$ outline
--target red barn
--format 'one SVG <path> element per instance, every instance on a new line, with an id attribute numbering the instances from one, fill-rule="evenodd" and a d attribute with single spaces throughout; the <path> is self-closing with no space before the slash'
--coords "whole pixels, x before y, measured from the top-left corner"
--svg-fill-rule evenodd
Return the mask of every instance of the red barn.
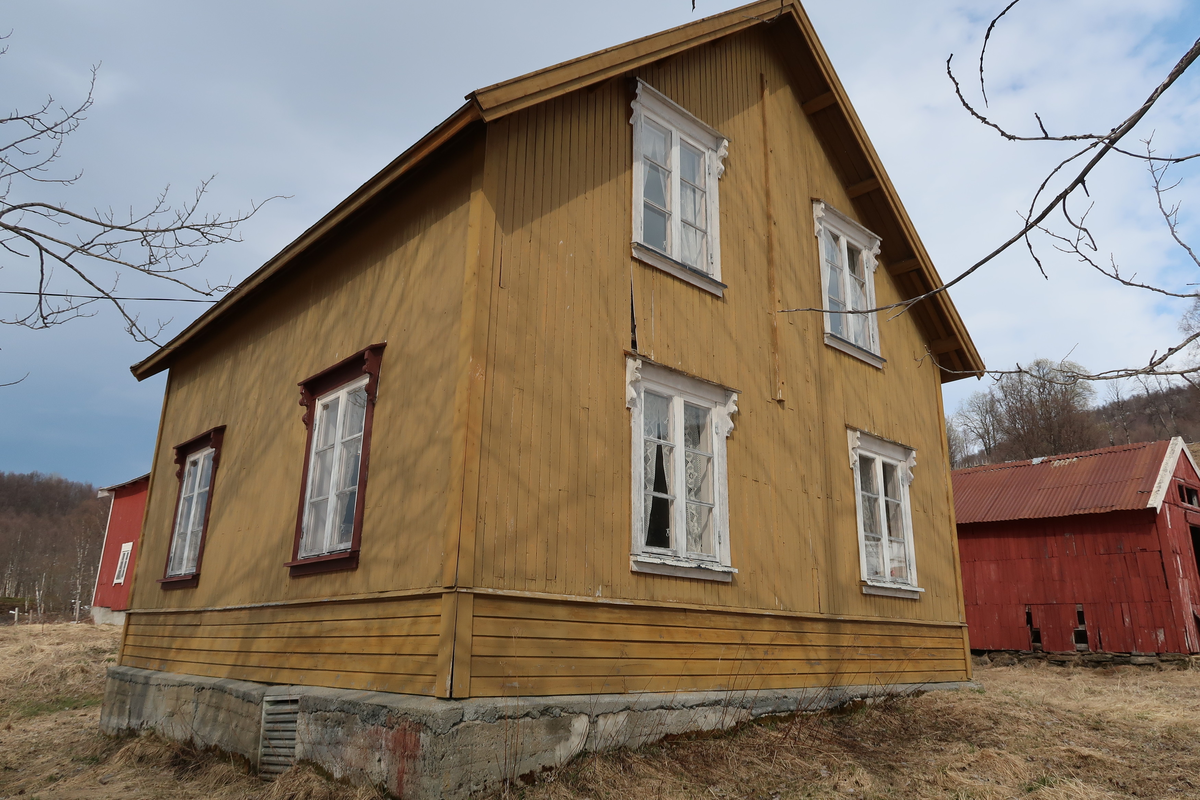
<path id="1" fill-rule="evenodd" d="M 112 501 L 92 603 L 92 618 L 98 624 L 123 624 L 135 561 L 137 544 L 141 530 L 149 482 L 149 474 L 126 482 L 99 490 L 98 497 L 112 496 Z"/>
<path id="2" fill-rule="evenodd" d="M 1196 615 L 1200 608 L 1200 582 L 1196 554 L 1200 547 L 1200 473 L 1184 442 L 1178 437 L 1167 441 L 1133 444 L 1047 458 L 982 466 L 952 473 L 965 602 L 971 648 L 985 650 L 1085 651 L 1138 654 L 1200 652 Z"/>

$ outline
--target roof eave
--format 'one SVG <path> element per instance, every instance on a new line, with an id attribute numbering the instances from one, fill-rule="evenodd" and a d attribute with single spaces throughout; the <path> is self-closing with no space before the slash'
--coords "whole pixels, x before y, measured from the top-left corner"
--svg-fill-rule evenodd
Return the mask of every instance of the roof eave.
<path id="1" fill-rule="evenodd" d="M 130 486 L 144 480 L 148 480 L 150 476 L 150 472 L 137 477 L 120 483 L 101 488 L 97 490 L 97 497 L 102 498 L 110 495 L 117 490 Z"/>
<path id="2" fill-rule="evenodd" d="M 216 321 L 226 315 L 271 278 L 290 264 L 347 219 L 361 210 L 471 124 L 482 119 L 478 103 L 469 101 L 366 182 L 208 310 L 153 354 L 130 368 L 136 379 L 141 381 L 168 368 L 175 353 L 198 337 Z"/>

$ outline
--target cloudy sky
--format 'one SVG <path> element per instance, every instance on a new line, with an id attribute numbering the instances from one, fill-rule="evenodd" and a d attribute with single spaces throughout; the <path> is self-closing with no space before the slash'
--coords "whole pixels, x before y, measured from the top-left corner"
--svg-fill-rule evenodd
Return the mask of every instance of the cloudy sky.
<path id="1" fill-rule="evenodd" d="M 244 242 L 215 250 L 198 280 L 220 283 L 242 279 L 458 106 L 473 89 L 739 5 L 715 0 L 653 0 L 463 2 L 223 0 L 186 4 L 125 0 L 6 0 L 3 27 L 12 31 L 0 68 L 0 93 L 8 111 L 53 99 L 67 105 L 84 97 L 91 67 L 100 64 L 93 107 L 84 125 L 68 139 L 60 164 L 64 173 L 84 172 L 76 186 L 48 193 L 79 208 L 142 208 L 165 186 L 182 198 L 213 174 L 210 209 L 233 212 L 268 196 L 281 195 L 242 228 Z M 943 277 L 954 275 L 1011 235 L 1038 179 L 1064 153 L 1057 145 L 1008 143 L 969 119 L 957 104 L 943 67 L 950 53 L 970 88 L 985 25 L 1007 0 L 825 0 L 807 10 Z M 0 388 L 0 471 L 42 471 L 104 486 L 148 471 L 161 404 L 163 375 L 138 384 L 127 369 L 154 349 L 129 339 L 115 313 L 100 307 L 98 314 L 43 333 L 0 326 L 0 383 L 29 374 L 18 386 Z M 1054 133 L 1106 130 L 1136 107 L 1200 33 L 1198 8 L 1181 0 L 1024 0 L 1001 22 L 988 49 L 990 114 L 1018 132 L 1036 132 L 1035 110 Z M 1037 357 L 1069 357 L 1095 370 L 1135 363 L 1173 342 L 1184 304 L 1118 287 L 1045 245 L 1047 280 L 1020 251 L 999 259 L 952 294 L 988 365 L 1001 368 Z M 1100 255 L 1143 277 L 1182 287 L 1196 279 L 1167 237 L 1142 165 L 1128 159 L 1105 165 L 1089 182 Z M 1186 74 L 1128 144 L 1152 133 L 1159 153 L 1182 153 L 1200 141 L 1200 77 Z M 176 333 L 200 312 L 201 305 L 143 303 L 137 307 L 145 320 L 171 320 L 164 335 Z M 1197 176 L 1175 191 L 1187 229 L 1198 228 Z M 24 265 L 0 258 L 0 290 L 26 289 Z M 970 379 L 948 386 L 948 411 L 980 384 Z M 168 288 L 123 280 L 121 292 L 163 295 Z M 22 308 L 14 296 L 0 295 L 0 315 L 10 317 Z"/>

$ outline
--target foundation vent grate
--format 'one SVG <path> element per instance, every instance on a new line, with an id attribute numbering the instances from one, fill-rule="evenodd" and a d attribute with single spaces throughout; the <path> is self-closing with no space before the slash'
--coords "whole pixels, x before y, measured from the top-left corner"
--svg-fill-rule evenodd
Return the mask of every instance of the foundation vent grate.
<path id="1" fill-rule="evenodd" d="M 263 779 L 271 779 L 287 771 L 295 762 L 296 737 L 299 702 L 299 697 L 277 697 L 264 700 L 262 706 L 263 710 L 260 747 L 259 770 Z"/>

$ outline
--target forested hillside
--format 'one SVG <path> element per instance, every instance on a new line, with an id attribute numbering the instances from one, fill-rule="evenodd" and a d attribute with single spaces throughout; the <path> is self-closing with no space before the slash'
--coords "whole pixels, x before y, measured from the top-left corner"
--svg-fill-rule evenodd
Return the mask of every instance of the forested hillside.
<path id="1" fill-rule="evenodd" d="M 94 486 L 34 472 L 26 474 L 0 472 L 0 600 L 6 613 L 15 605 L 19 605 L 23 617 L 27 611 L 42 615 L 74 613 L 76 601 L 86 607 L 90 602 L 111 499 L 97 499 Z"/>
<path id="2" fill-rule="evenodd" d="M 1200 388 L 1191 385 L 1149 381 L 1106 384 L 1102 398 L 1088 381 L 1067 381 L 1061 366 L 1044 360 L 1032 362 L 1028 374 L 1005 375 L 986 390 L 972 394 L 946 422 L 952 467 L 957 468 L 1078 452 L 1115 445 L 1159 440 L 1179 436 L 1188 442 L 1200 441 Z M 1066 364 L 1073 370 L 1081 370 L 1077 365 Z"/>

